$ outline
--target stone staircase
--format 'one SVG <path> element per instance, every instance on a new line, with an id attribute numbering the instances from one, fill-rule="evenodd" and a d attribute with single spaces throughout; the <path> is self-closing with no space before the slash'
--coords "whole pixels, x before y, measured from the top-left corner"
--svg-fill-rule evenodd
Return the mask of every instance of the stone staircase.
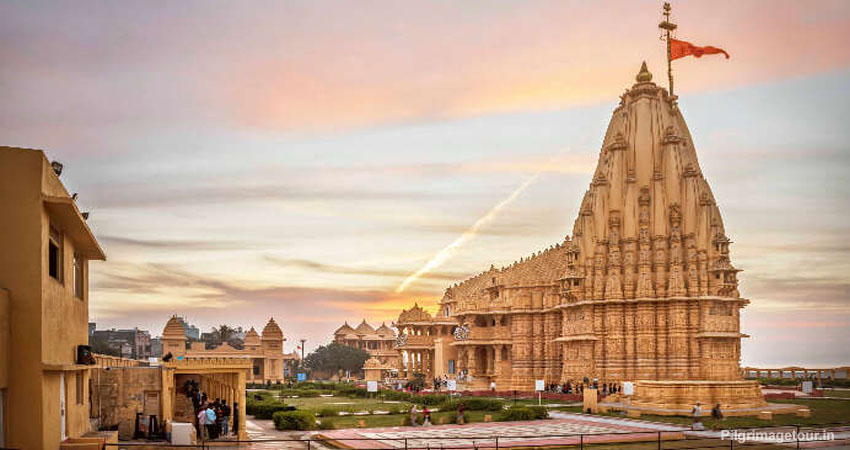
<path id="1" fill-rule="evenodd" d="M 191 399 L 187 397 L 182 388 L 176 394 L 173 422 L 181 422 L 194 423 L 195 420 L 194 409 Z"/>

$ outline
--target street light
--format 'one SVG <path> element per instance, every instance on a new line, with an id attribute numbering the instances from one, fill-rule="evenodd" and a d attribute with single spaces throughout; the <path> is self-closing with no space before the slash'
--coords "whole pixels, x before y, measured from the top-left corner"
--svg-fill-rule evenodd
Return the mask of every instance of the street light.
<path id="1" fill-rule="evenodd" d="M 304 370 L 303 366 L 304 362 L 304 356 L 305 350 L 304 345 L 306 341 L 305 337 L 300 339 L 301 347 L 301 360 L 300 365 L 302 370 Z"/>

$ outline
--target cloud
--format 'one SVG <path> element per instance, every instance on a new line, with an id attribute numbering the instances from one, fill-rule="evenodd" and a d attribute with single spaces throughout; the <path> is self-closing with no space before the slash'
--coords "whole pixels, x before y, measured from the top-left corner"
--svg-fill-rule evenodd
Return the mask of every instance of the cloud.
<path id="1" fill-rule="evenodd" d="M 310 271 L 348 275 L 362 275 L 399 278 L 409 276 L 409 272 L 404 270 L 375 268 L 327 264 L 309 260 L 281 258 L 270 255 L 264 255 L 264 260 L 272 262 L 283 267 L 302 269 Z M 468 275 L 463 273 L 443 272 L 433 272 L 422 277 L 425 278 L 443 281 L 451 281 L 460 279 Z"/>
<path id="2" fill-rule="evenodd" d="M 92 281 L 90 298 L 93 320 L 107 321 L 116 326 L 136 326 L 147 327 L 156 335 L 171 314 L 186 315 L 192 317 L 205 327 L 226 323 L 249 326 L 263 326 L 270 315 L 275 317 L 287 333 L 309 336 L 313 346 L 326 342 L 330 332 L 346 320 L 365 316 L 375 323 L 394 319 L 405 305 L 412 304 L 420 293 L 400 296 L 388 291 L 270 285 L 260 286 L 244 284 L 222 277 L 193 273 L 177 266 L 164 264 L 134 264 L 110 263 L 109 267 L 97 273 Z"/>
<path id="3" fill-rule="evenodd" d="M 203 240 L 205 241 L 166 239 L 137 239 L 105 235 L 100 235 L 97 240 L 109 246 L 119 246 L 136 247 L 146 249 L 168 249 L 180 251 L 185 250 L 190 250 L 202 251 L 246 249 L 252 247 L 251 243 L 240 241 Z"/>

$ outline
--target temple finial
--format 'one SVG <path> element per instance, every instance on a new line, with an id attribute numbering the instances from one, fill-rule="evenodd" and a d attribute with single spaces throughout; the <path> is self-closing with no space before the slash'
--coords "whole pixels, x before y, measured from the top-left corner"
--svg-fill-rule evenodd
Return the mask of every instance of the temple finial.
<path id="1" fill-rule="evenodd" d="M 636 81 L 640 83 L 645 82 L 650 82 L 652 79 L 652 74 L 648 70 L 645 60 L 642 64 L 639 72 L 636 76 Z"/>

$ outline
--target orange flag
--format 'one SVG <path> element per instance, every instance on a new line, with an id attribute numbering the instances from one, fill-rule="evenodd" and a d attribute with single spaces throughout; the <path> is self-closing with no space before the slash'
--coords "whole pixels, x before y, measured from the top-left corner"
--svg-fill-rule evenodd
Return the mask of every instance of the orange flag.
<path id="1" fill-rule="evenodd" d="M 670 59 L 673 60 L 687 56 L 692 55 L 698 58 L 706 54 L 718 54 L 722 53 L 728 60 L 729 56 L 727 52 L 719 48 L 711 46 L 699 47 L 688 42 L 670 38 L 670 46 L 671 54 Z"/>

